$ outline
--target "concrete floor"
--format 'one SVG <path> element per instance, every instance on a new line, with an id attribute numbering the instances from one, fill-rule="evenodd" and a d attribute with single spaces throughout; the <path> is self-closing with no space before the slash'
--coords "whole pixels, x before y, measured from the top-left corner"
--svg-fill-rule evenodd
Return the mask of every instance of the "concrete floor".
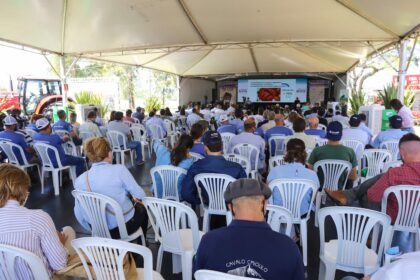
<path id="1" fill-rule="evenodd" d="M 42 209 L 50 214 L 55 223 L 57 229 L 67 226 L 72 226 L 75 230 L 78 237 L 89 236 L 89 232 L 83 229 L 78 223 L 73 213 L 74 203 L 74 199 L 71 193 L 73 189 L 71 182 L 64 182 L 64 187 L 60 188 L 60 196 L 54 196 L 50 178 L 47 178 L 44 193 L 42 195 L 38 177 L 34 175 L 33 186 L 30 190 L 30 194 L 26 206 L 33 209 Z M 307 273 L 308 279 L 313 280 L 318 279 L 319 258 L 319 229 L 314 226 L 313 212 L 308 227 L 308 262 Z M 154 160 L 147 160 L 143 166 L 137 166 L 129 169 L 139 184 L 148 192 L 152 181 L 149 173 L 154 164 Z M 171 259 L 170 254 L 165 254 L 163 262 L 162 274 L 165 279 L 181 279 L 181 274 L 172 274 L 171 269 Z M 150 228 L 147 235 L 149 247 L 153 252 L 154 258 L 154 263 L 156 262 L 157 252 L 159 244 L 154 243 L 153 232 Z M 346 275 L 353 275 L 361 278 L 362 275 L 351 274 L 337 271 L 336 275 L 336 279 L 340 279 Z M 331 230 L 327 231 L 328 240 L 335 235 L 335 230 L 332 226 L 328 226 Z M 401 242 L 409 243 L 407 239 L 403 237 Z"/>

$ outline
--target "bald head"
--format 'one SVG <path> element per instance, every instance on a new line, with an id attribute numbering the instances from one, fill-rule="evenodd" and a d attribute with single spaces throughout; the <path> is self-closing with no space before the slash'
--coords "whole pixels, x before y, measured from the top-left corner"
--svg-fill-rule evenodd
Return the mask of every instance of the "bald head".
<path id="1" fill-rule="evenodd" d="M 318 117 L 312 117 L 308 119 L 309 123 L 309 127 L 312 129 L 316 129 L 318 127 L 319 121 Z"/>
<path id="2" fill-rule="evenodd" d="M 276 114 L 274 119 L 277 126 L 283 126 L 284 124 L 285 116 L 282 114 Z"/>

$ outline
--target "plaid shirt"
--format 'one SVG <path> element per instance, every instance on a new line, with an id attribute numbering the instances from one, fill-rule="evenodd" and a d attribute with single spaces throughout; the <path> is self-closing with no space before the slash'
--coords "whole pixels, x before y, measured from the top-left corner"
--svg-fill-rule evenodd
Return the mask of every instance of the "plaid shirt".
<path id="1" fill-rule="evenodd" d="M 368 191 L 368 198 L 370 201 L 379 203 L 382 199 L 385 190 L 391 186 L 404 185 L 411 185 L 420 186 L 420 162 L 413 162 L 404 164 L 400 167 L 392 168 L 385 173 Z M 397 201 L 394 195 L 390 195 L 387 206 L 387 212 L 390 216 L 393 222 L 394 222 L 397 216 L 398 210 L 398 206 Z"/>

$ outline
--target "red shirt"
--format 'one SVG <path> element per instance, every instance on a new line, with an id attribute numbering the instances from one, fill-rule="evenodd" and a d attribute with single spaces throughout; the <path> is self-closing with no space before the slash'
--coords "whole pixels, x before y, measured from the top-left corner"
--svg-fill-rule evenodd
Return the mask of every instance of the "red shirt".
<path id="1" fill-rule="evenodd" d="M 381 202 L 383 197 L 384 191 L 388 188 L 392 186 L 403 185 L 414 185 L 420 187 L 420 162 L 413 162 L 411 163 L 405 163 L 400 167 L 392 168 L 385 173 L 368 191 L 368 199 L 373 202 Z M 392 222 L 394 222 L 397 216 L 398 210 L 398 206 L 397 201 L 394 195 L 390 195 L 388 200 L 387 209 L 387 214 L 391 216 Z"/>

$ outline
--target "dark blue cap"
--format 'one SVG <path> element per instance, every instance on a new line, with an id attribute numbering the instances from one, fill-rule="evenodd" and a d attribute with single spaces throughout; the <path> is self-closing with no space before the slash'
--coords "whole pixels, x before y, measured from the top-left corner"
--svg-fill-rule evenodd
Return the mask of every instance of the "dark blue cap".
<path id="1" fill-rule="evenodd" d="M 341 123 L 337 121 L 334 121 L 330 123 L 327 128 L 327 133 L 326 138 L 333 141 L 340 141 L 342 137 L 342 135 L 343 127 Z"/>
<path id="2" fill-rule="evenodd" d="M 220 134 L 216 131 L 207 131 L 202 137 L 202 142 L 205 144 L 203 145 L 214 144 L 222 143 L 222 139 Z"/>
<path id="3" fill-rule="evenodd" d="M 361 118 L 360 115 L 356 114 L 355 114 L 350 117 L 349 123 L 351 127 L 357 127 L 359 126 L 361 122 Z"/>
<path id="4" fill-rule="evenodd" d="M 402 124 L 403 120 L 399 115 L 396 115 L 389 117 L 389 122 L 391 127 L 394 128 L 398 129 L 402 127 Z"/>

